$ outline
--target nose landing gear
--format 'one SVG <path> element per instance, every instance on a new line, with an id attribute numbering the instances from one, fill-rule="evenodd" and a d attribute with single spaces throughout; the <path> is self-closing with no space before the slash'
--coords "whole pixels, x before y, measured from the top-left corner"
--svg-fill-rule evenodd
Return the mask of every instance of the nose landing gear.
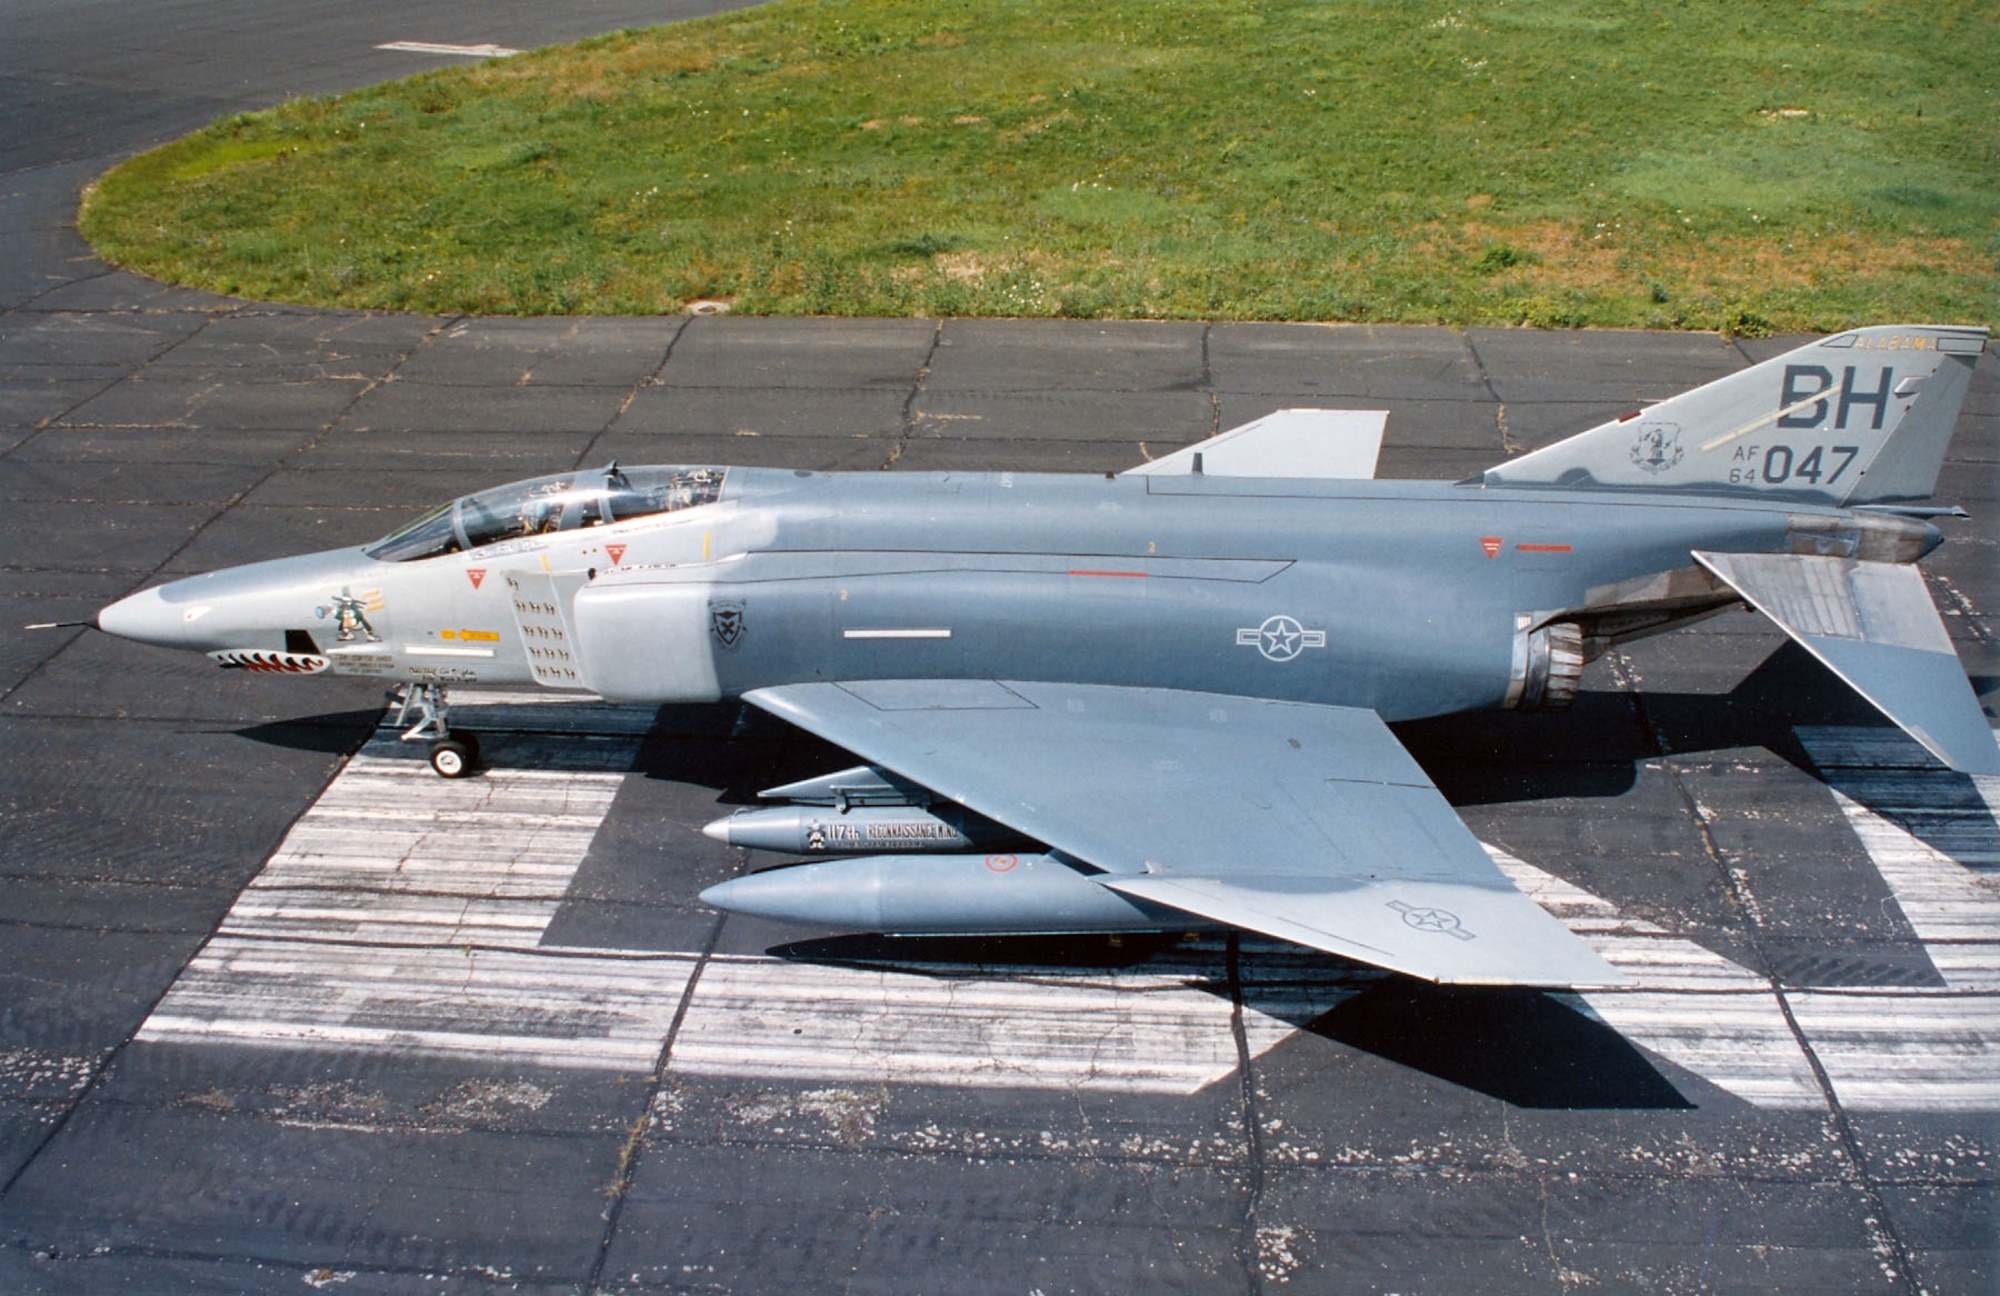
<path id="1" fill-rule="evenodd" d="M 471 731 L 450 729 L 448 721 L 448 704 L 445 686 L 433 683 L 413 683 L 404 686 L 397 695 L 398 709 L 394 723 L 400 728 L 408 726 L 399 737 L 406 742 L 429 741 L 429 762 L 436 773 L 445 778 L 463 778 L 477 767 L 479 760 L 479 740 Z"/>
<path id="2" fill-rule="evenodd" d="M 451 738 L 436 741 L 430 744 L 428 755 L 429 762 L 436 773 L 445 778 L 458 778 L 470 773 L 478 764 L 478 743 L 475 735 L 465 732 Z"/>

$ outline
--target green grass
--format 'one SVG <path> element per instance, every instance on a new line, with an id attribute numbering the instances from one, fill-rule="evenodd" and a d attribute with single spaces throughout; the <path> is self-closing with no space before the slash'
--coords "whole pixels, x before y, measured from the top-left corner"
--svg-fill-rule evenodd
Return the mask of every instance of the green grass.
<path id="1" fill-rule="evenodd" d="M 109 260 L 176 282 L 270 300 L 428 311 L 658 313 L 711 297 L 750 313 L 1316 319 L 1792 330 L 1896 319 L 2000 323 L 2000 7 L 1987 0 L 1404 3 L 1400 0 L 782 0 L 759 9 L 558 48 L 230 119 L 116 168 L 86 196 L 82 228 Z"/>

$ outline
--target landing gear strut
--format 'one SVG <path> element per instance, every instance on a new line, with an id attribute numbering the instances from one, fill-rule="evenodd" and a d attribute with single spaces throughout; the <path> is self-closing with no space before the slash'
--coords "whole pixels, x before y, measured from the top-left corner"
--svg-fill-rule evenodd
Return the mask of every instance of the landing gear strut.
<path id="1" fill-rule="evenodd" d="M 406 684 L 397 696 L 398 711 L 394 722 L 398 728 L 408 726 L 400 736 L 402 741 L 429 741 L 429 762 L 436 773 L 445 778 L 464 777 L 476 768 L 479 758 L 479 744 L 475 734 L 464 730 L 454 731 L 449 727 L 446 689 L 442 684 L 426 683 Z"/>

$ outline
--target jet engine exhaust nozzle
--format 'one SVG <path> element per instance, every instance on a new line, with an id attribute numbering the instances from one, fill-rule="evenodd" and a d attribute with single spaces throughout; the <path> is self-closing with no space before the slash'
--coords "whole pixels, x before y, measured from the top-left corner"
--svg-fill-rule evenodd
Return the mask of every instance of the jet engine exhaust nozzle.
<path id="1" fill-rule="evenodd" d="M 1515 674 L 1509 685 L 1509 706 L 1522 711 L 1560 711 L 1569 708 L 1579 690 L 1581 674 L 1586 658 L 1583 633 L 1577 624 L 1564 621 L 1541 626 L 1517 636 L 1515 652 Z"/>

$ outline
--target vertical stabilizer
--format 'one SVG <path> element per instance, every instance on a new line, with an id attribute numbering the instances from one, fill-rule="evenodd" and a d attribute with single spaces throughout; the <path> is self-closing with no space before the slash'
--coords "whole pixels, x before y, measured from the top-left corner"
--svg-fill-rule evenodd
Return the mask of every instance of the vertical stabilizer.
<path id="1" fill-rule="evenodd" d="M 1480 478 L 1486 485 L 1525 485 L 1762 495 L 1832 504 L 1854 504 L 1927 498 L 1932 493 L 1973 367 L 1985 343 L 1985 328 L 1902 325 L 1857 329 L 1821 340 L 1491 469 Z"/>

